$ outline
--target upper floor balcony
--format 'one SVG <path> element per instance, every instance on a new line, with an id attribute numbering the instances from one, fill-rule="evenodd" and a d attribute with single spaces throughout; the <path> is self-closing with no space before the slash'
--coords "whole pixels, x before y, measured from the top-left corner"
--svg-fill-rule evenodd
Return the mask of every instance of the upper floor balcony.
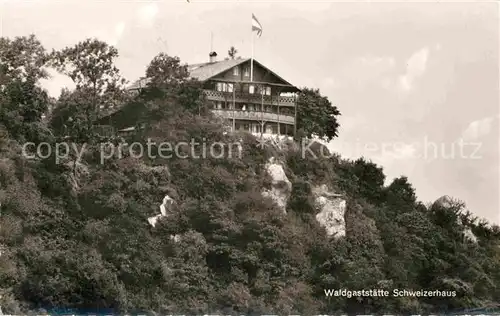
<path id="1" fill-rule="evenodd" d="M 295 117 L 292 115 L 279 114 L 275 113 L 257 111 L 253 111 L 231 110 L 213 109 L 212 112 L 216 115 L 222 117 L 226 119 L 247 120 L 264 121 L 269 121 L 295 125 Z"/>
<path id="2" fill-rule="evenodd" d="M 208 100 L 215 101 L 232 101 L 234 96 L 234 101 L 240 103 L 253 103 L 271 105 L 286 106 L 291 107 L 295 106 L 295 98 L 291 97 L 279 96 L 268 95 L 254 94 L 238 92 L 225 92 L 210 90 L 204 90 L 204 93 Z"/>

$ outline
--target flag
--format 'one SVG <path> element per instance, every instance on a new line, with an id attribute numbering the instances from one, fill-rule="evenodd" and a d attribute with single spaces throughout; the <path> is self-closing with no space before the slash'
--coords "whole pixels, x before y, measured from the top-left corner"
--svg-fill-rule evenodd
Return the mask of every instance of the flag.
<path id="1" fill-rule="evenodd" d="M 262 33 L 262 26 L 255 16 L 256 15 L 252 14 L 252 31 L 257 31 L 257 35 L 260 37 Z"/>

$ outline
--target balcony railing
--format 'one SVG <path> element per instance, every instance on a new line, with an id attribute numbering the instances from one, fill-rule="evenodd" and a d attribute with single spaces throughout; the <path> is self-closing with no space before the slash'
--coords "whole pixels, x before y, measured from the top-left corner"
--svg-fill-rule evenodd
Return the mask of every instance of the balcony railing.
<path id="1" fill-rule="evenodd" d="M 266 121 L 281 122 L 279 123 L 294 124 L 296 119 L 292 115 L 288 115 L 265 112 L 253 111 L 231 110 L 225 110 L 216 109 L 212 110 L 215 115 L 228 119 L 247 120 Z"/>
<path id="2" fill-rule="evenodd" d="M 269 104 L 283 106 L 295 106 L 295 98 L 291 97 L 278 96 L 274 96 L 264 95 L 262 99 L 262 94 L 253 94 L 237 92 L 234 94 L 235 102 L 244 102 L 262 104 L 260 103 Z M 224 92 L 209 90 L 204 90 L 204 94 L 206 95 L 209 100 L 216 101 L 233 101 L 233 92 Z"/>

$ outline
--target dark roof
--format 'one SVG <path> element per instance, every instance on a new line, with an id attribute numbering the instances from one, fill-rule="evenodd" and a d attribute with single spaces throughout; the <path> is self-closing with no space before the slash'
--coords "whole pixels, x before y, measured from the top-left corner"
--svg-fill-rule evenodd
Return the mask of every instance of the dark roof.
<path id="1" fill-rule="evenodd" d="M 239 58 L 235 59 L 229 59 L 213 62 L 200 63 L 196 64 L 192 64 L 187 66 L 191 77 L 200 81 L 205 81 L 236 66 L 241 64 L 250 60 L 250 58 Z M 149 81 L 149 78 L 141 78 L 128 87 L 129 90 L 133 90 L 141 88 L 146 86 Z M 293 86 L 285 80 L 254 59 L 254 62 L 262 67 L 267 69 L 275 76 L 287 84 Z"/>
<path id="2" fill-rule="evenodd" d="M 139 89 L 145 87 L 150 80 L 148 79 L 150 78 L 141 78 L 139 79 L 130 85 L 127 89 L 130 90 L 134 90 Z"/>
<path id="3" fill-rule="evenodd" d="M 217 61 L 217 62 L 188 65 L 188 70 L 192 78 L 195 78 L 201 81 L 206 81 L 212 77 L 217 75 L 251 59 L 246 58 L 246 59 L 240 58 L 242 59 L 232 59 Z"/>
<path id="4" fill-rule="evenodd" d="M 294 85 L 293 85 L 274 72 L 269 69 L 269 68 L 265 66 L 261 63 L 254 59 L 254 63 L 255 63 L 266 69 L 279 79 L 286 83 L 286 84 L 291 86 L 294 87 Z"/>

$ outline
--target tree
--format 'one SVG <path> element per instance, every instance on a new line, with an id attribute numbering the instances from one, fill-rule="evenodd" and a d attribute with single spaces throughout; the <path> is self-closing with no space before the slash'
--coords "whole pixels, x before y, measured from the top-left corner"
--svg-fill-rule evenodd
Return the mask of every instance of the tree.
<path id="1" fill-rule="evenodd" d="M 98 124 L 98 120 L 106 110 L 110 110 L 125 102 L 127 97 L 124 87 L 125 81 L 120 75 L 119 70 L 114 66 L 114 61 L 118 56 L 118 50 L 104 42 L 94 39 L 87 39 L 71 47 L 67 47 L 59 51 L 52 51 L 50 65 L 71 78 L 77 87 L 74 91 L 63 91 L 51 116 L 50 126 L 61 136 L 65 138 L 69 137 L 76 144 L 84 143 L 86 145 L 96 146 L 102 135 L 96 128 Z M 78 187 L 78 155 L 71 151 L 73 156 L 71 161 L 74 183 Z M 88 149 L 93 147 L 84 147 Z"/>
<path id="2" fill-rule="evenodd" d="M 385 179 L 385 176 L 381 167 L 379 167 L 374 163 L 370 161 L 367 161 L 363 158 L 359 158 L 354 162 L 353 171 L 358 180 L 359 191 L 364 198 L 373 203 L 379 202 L 382 196 L 382 191 Z"/>
<path id="3" fill-rule="evenodd" d="M 228 51 L 228 55 L 231 59 L 235 59 L 236 55 L 238 52 L 238 50 L 233 46 L 232 45 Z"/>
<path id="4" fill-rule="evenodd" d="M 164 53 L 160 53 L 152 59 L 146 70 L 146 76 L 149 80 L 149 86 L 160 88 L 171 87 L 183 83 L 189 79 L 189 72 L 186 64 L 181 64 L 180 58 L 175 56 L 175 58 Z"/>
<path id="5" fill-rule="evenodd" d="M 149 81 L 148 86 L 144 95 L 146 99 L 168 99 L 170 103 L 174 103 L 187 110 L 198 115 L 202 114 L 202 110 L 206 109 L 203 96 L 203 86 L 201 81 L 189 77 L 189 72 L 186 64 L 182 64 L 179 57 L 173 57 L 163 53 L 161 53 L 154 57 L 148 66 L 146 72 L 146 77 Z M 158 117 L 159 113 L 153 114 Z"/>
<path id="6" fill-rule="evenodd" d="M 337 116 L 341 114 L 335 105 L 334 107 L 327 97 L 321 95 L 319 89 L 304 88 L 298 93 L 297 104 L 297 129 L 303 129 L 305 133 L 306 137 L 311 137 L 316 136 L 321 139 L 329 141 L 338 135 L 338 129 L 339 125 L 337 121 Z"/>
<path id="7" fill-rule="evenodd" d="M 51 65 L 74 81 L 76 88 L 73 92 L 65 91 L 60 99 L 52 119 L 52 125 L 56 130 L 76 136 L 78 140 L 87 142 L 93 137 L 94 125 L 99 117 L 100 113 L 108 109 L 112 109 L 125 102 L 127 96 L 124 87 L 125 81 L 120 75 L 119 71 L 114 65 L 114 60 L 119 56 L 116 48 L 96 39 L 87 39 L 71 47 L 67 47 L 59 51 L 53 51 Z"/>
<path id="8" fill-rule="evenodd" d="M 27 37 L 17 37 L 12 40 L 7 38 L 0 38 L 0 120 L 5 126 L 10 135 L 17 139 L 28 139 L 31 141 L 38 141 L 45 137 L 48 132 L 40 123 L 43 115 L 47 112 L 50 103 L 50 99 L 47 93 L 38 85 L 40 80 L 48 77 L 45 67 L 48 57 L 45 49 L 33 34 L 32 35 Z"/>
<path id="9" fill-rule="evenodd" d="M 417 198 L 413 187 L 406 176 L 402 176 L 393 180 L 388 187 L 384 188 L 383 193 L 385 201 L 384 202 L 387 206 L 387 212 L 393 216 L 404 213 L 413 212 L 417 209 Z"/>
<path id="10" fill-rule="evenodd" d="M 26 79 L 30 77 L 37 78 L 47 78 L 48 75 L 44 67 L 49 59 L 49 57 L 40 41 L 39 41 L 34 34 L 29 36 L 17 37 L 12 40 L 7 38 L 0 38 L 0 61 L 3 69 L 0 84 L 5 84 L 5 80 L 19 79 L 23 78 Z"/>

